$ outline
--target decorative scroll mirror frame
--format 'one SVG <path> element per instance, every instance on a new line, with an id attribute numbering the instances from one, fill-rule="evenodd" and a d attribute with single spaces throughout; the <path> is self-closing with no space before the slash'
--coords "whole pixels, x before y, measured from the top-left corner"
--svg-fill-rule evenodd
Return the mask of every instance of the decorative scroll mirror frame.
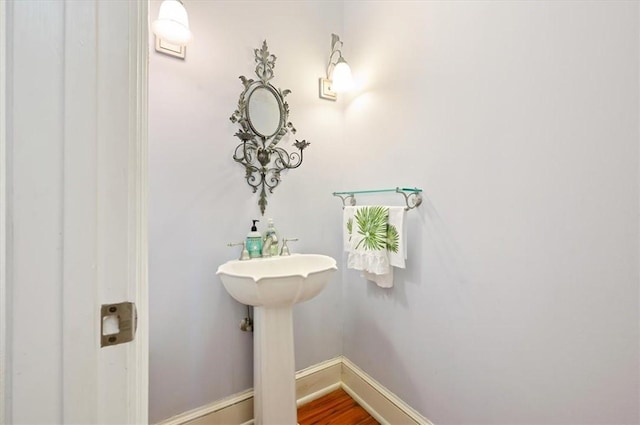
<path id="1" fill-rule="evenodd" d="M 289 106 L 284 99 L 291 91 L 287 89 L 278 89 L 269 82 L 274 76 L 273 70 L 275 66 L 276 56 L 270 53 L 265 39 L 261 49 L 254 49 L 256 66 L 255 70 L 258 80 L 248 79 L 244 76 L 240 76 L 244 89 L 239 96 L 238 107 L 230 118 L 231 122 L 240 124 L 240 129 L 235 135 L 242 141 L 234 150 L 233 159 L 245 168 L 245 178 L 255 194 L 260 188 L 260 197 L 258 203 L 263 216 L 267 205 L 267 195 L 273 191 L 281 181 L 281 171 L 299 167 L 303 159 L 303 151 L 310 143 L 304 140 L 295 142 L 294 146 L 299 150 L 290 153 L 278 144 L 287 133 L 296 134 L 296 129 L 289 120 Z M 268 99 L 269 95 L 275 99 L 278 110 L 277 124 L 272 124 L 272 128 L 263 129 L 264 119 L 257 120 L 261 112 L 258 108 L 264 104 L 259 103 L 259 98 L 263 101 Z M 267 115 L 273 114 L 275 110 L 263 110 Z M 273 121 L 274 115 L 270 116 L 265 121 Z"/>

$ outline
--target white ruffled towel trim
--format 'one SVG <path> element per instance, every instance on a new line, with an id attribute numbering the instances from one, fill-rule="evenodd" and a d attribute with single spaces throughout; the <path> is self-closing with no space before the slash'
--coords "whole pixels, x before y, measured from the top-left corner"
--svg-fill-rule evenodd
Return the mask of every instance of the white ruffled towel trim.
<path id="1" fill-rule="evenodd" d="M 347 206 L 344 210 L 343 220 L 344 238 L 344 249 L 348 254 L 347 266 L 352 269 L 361 270 L 363 277 L 374 282 L 379 286 L 387 288 L 393 286 L 393 266 L 403 268 L 405 267 L 406 252 L 406 230 L 404 225 L 406 212 L 403 207 L 367 206 L 355 207 Z"/>

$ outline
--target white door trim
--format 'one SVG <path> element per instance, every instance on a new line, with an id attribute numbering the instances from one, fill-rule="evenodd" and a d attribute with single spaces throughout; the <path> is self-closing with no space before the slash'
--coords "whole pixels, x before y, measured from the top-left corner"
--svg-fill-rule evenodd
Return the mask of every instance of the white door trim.
<path id="1" fill-rule="evenodd" d="M 7 277 L 8 273 L 7 248 L 8 239 L 7 234 L 7 179 L 8 175 L 6 147 L 7 139 L 7 107 L 7 81 L 6 74 L 7 38 L 8 32 L 6 22 L 7 2 L 1 1 L 0 6 L 0 424 L 7 424 L 7 404 L 8 390 L 7 377 L 8 365 L 7 320 L 9 316 L 7 312 Z"/>
<path id="2" fill-rule="evenodd" d="M 63 421 L 71 423 L 109 422 L 114 423 L 143 424 L 148 422 L 147 196 L 147 88 L 148 14 L 146 0 L 111 3 L 95 0 L 71 4 L 65 8 L 65 99 L 63 244 L 63 334 Z M 138 312 L 138 330 L 134 341 L 123 346 L 99 348 L 100 304 L 109 304 L 124 301 L 135 302 Z M 113 81 L 117 81 L 123 90 L 113 90 Z M 95 25 L 77 25 L 95 20 Z M 85 341 L 95 341 L 93 347 Z M 77 340 L 85 342 L 78 347 Z"/>
<path id="3" fill-rule="evenodd" d="M 114 4 L 95 0 L 71 4 L 65 8 L 64 116 L 63 229 L 62 331 L 63 389 L 63 421 L 72 423 L 106 422 L 136 424 L 146 423 L 148 415 L 147 389 L 148 385 L 147 280 L 147 177 L 146 102 L 147 2 L 143 0 Z M 138 331 L 134 341 L 123 346 L 99 348 L 100 305 L 121 302 L 133 301 L 138 309 Z M 113 90 L 113 80 L 124 90 Z M 79 22 L 96 23 L 78 26 Z"/>
<path id="4" fill-rule="evenodd" d="M 135 126 L 131 126 L 130 140 L 134 140 L 135 150 L 133 155 L 134 160 L 130 167 L 134 167 L 134 190 L 130 190 L 131 202 L 135 216 L 135 234 L 131 242 L 135 244 L 135 264 L 133 281 L 136 281 L 134 297 L 138 309 L 137 348 L 134 356 L 126 356 L 133 362 L 136 373 L 129 377 L 130 395 L 135 401 L 136 409 L 131 413 L 130 424 L 148 424 L 149 345 L 148 270 L 148 101 L 148 57 L 149 53 L 148 0 L 139 0 L 130 3 L 131 11 L 130 30 L 131 36 L 130 55 L 130 78 L 136 78 L 131 83 L 135 90 L 130 101 L 130 117 Z"/>

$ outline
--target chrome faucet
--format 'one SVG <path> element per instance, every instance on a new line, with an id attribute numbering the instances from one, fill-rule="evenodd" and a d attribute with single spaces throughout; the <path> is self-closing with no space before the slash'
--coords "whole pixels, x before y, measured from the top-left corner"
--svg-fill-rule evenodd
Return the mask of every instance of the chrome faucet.
<path id="1" fill-rule="evenodd" d="M 298 238 L 292 238 L 286 239 L 288 238 L 283 238 L 283 243 L 280 254 L 282 256 L 287 256 L 291 254 L 287 245 L 287 242 L 292 241 L 298 241 Z"/>
<path id="2" fill-rule="evenodd" d="M 275 234 L 271 234 L 271 235 L 265 238 L 263 242 L 262 252 L 262 256 L 263 258 L 267 257 L 271 257 L 271 248 L 275 243 L 276 247 L 276 253 L 277 251 L 278 240 Z"/>
<path id="3" fill-rule="evenodd" d="M 249 253 L 246 247 L 246 242 L 240 242 L 238 243 L 229 243 L 226 245 L 230 247 L 234 246 L 238 246 L 242 245 L 243 247 L 239 260 L 243 261 L 251 259 L 250 258 Z"/>

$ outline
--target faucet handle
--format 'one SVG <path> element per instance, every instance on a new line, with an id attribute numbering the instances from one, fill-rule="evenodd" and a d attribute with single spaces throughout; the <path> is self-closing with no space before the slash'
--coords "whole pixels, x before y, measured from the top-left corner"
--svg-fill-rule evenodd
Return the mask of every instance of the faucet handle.
<path id="1" fill-rule="evenodd" d="M 286 256 L 290 255 L 290 252 L 288 247 L 287 244 L 288 241 L 298 241 L 298 238 L 283 238 L 283 242 L 280 254 L 282 256 Z"/>
<path id="2" fill-rule="evenodd" d="M 226 245 L 230 247 L 234 246 L 238 246 L 242 245 L 243 249 L 240 258 L 238 259 L 242 261 L 251 259 L 250 258 L 249 253 L 246 247 L 246 242 L 242 241 L 244 242 L 233 243 L 229 243 Z"/>

